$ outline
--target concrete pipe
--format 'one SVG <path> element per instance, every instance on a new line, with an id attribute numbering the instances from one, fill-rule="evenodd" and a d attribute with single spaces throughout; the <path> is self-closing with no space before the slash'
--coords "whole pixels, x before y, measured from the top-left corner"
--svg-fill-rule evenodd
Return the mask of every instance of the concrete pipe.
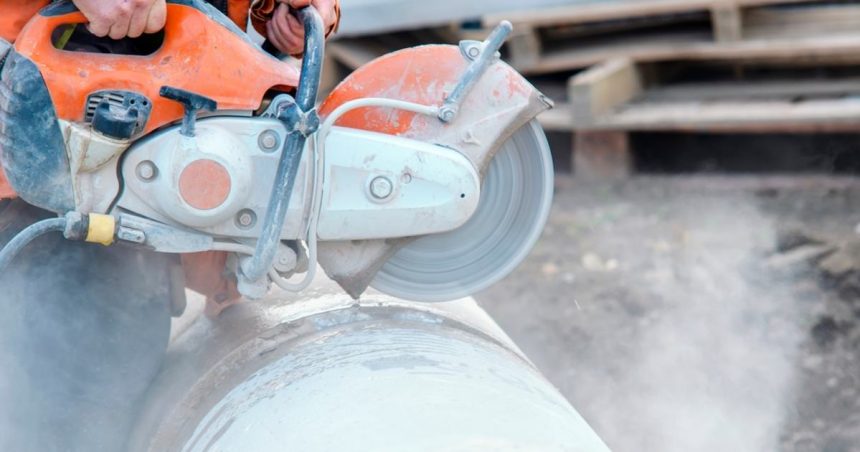
<path id="1" fill-rule="evenodd" d="M 201 317 L 174 339 L 166 365 L 149 396 L 130 445 L 132 451 L 257 451 L 280 450 L 311 451 L 468 451 L 472 450 L 607 451 L 607 447 L 559 392 L 546 380 L 472 298 L 444 304 L 419 304 L 370 293 L 360 303 L 326 289 L 300 301 L 247 303 L 230 309 L 215 322 Z"/>

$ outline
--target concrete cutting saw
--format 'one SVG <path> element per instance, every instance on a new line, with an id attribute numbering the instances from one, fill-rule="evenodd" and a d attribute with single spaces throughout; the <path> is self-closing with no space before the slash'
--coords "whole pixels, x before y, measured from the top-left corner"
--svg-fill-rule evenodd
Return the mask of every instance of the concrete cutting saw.
<path id="1" fill-rule="evenodd" d="M 244 296 L 260 299 L 273 284 L 293 292 L 307 288 L 318 266 L 355 298 L 371 286 L 389 294 L 418 301 L 446 301 L 477 293 L 512 272 L 532 248 L 545 224 L 554 187 L 550 150 L 535 117 L 552 103 L 500 58 L 499 50 L 512 28 L 508 22 L 497 27 L 484 42 L 464 41 L 459 46 L 433 45 L 405 49 L 374 60 L 350 75 L 321 103 L 316 102 L 324 51 L 323 26 L 312 7 L 297 12 L 307 31 L 301 71 L 265 52 L 214 7 L 197 0 L 170 0 L 164 32 L 118 42 L 88 34 L 84 17 L 71 2 L 53 2 L 27 24 L 13 46 L 0 40 L 0 157 L 5 175 L 0 178 L 0 192 L 59 215 L 26 228 L 0 252 L 0 269 L 36 236 L 56 230 L 69 239 L 112 245 L 119 243 L 170 254 L 227 253 L 226 265 Z"/>

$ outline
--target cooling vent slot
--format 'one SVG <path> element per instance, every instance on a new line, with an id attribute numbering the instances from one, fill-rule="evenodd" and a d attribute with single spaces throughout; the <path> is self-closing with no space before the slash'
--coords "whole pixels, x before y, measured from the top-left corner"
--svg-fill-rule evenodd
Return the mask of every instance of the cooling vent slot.
<path id="1" fill-rule="evenodd" d="M 142 132 L 148 120 L 152 106 L 151 101 L 146 97 L 136 93 L 127 91 L 99 91 L 92 94 L 88 97 L 84 119 L 86 123 L 91 123 L 97 107 L 103 102 L 107 102 L 113 106 L 128 108 L 130 107 L 138 109 L 139 114 L 139 119 L 135 128 L 134 136 Z"/>

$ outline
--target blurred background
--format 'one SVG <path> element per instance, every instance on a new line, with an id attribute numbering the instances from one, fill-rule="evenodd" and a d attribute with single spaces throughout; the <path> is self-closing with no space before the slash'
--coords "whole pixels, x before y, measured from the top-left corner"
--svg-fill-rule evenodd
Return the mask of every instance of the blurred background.
<path id="1" fill-rule="evenodd" d="M 555 207 L 541 243 L 515 275 L 476 297 L 587 419 L 612 449 L 619 451 L 860 451 L 860 235 L 860 29 L 860 1 L 726 0 L 344 0 L 342 32 L 329 44 L 326 80 L 329 88 L 357 67 L 387 52 L 410 46 L 482 38 L 501 20 L 510 20 L 516 28 L 502 56 L 556 102 L 556 108 L 540 117 L 552 145 L 557 174 Z"/>

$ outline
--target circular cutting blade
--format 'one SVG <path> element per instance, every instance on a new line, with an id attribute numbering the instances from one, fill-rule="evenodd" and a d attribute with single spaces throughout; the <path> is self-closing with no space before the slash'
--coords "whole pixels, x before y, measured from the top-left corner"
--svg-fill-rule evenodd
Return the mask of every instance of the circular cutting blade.
<path id="1" fill-rule="evenodd" d="M 491 162 L 483 181 L 480 201 L 477 210 L 468 222 L 456 230 L 420 238 L 398 251 L 383 267 L 371 285 L 377 290 L 398 297 L 415 301 L 436 302 L 453 300 L 471 295 L 492 285 L 511 273 L 526 257 L 540 236 L 549 214 L 553 192 L 553 167 L 551 153 L 542 129 L 535 119 L 521 128 L 505 143 Z"/>

